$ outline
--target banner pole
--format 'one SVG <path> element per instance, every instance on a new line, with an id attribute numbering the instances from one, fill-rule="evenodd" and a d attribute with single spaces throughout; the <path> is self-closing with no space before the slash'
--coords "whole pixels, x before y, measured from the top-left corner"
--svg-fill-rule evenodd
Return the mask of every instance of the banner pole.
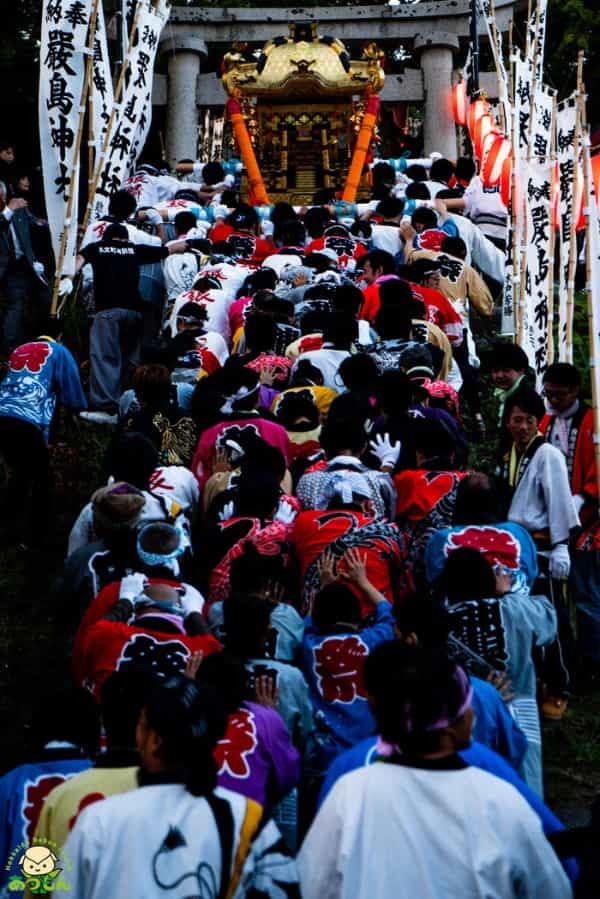
<path id="1" fill-rule="evenodd" d="M 80 167 L 80 157 L 83 134 L 86 102 L 89 92 L 93 67 L 93 48 L 94 44 L 99 0 L 94 0 L 91 12 L 86 50 L 87 56 L 85 74 L 80 100 L 78 128 L 74 146 L 74 168 L 71 174 L 65 221 L 61 235 L 59 253 L 56 262 L 56 271 L 51 303 L 50 318 L 57 318 L 58 293 L 68 238 L 75 199 L 77 195 Z"/>
<path id="2" fill-rule="evenodd" d="M 567 283 L 565 358 L 566 362 L 573 363 L 573 331 L 574 309 L 574 296 L 575 290 L 574 286 L 577 256 L 576 232 L 577 220 L 577 211 L 575 207 L 578 192 L 576 188 L 579 180 L 579 147 L 582 130 L 581 109 L 580 100 L 583 88 L 583 51 L 579 51 L 577 65 L 576 110 L 576 119 L 573 155 L 573 206 L 570 224 L 569 241 L 569 259 Z"/>

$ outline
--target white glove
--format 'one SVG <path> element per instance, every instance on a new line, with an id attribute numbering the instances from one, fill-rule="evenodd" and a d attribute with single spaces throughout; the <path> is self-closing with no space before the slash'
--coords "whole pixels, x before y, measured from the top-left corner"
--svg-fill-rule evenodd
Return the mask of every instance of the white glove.
<path id="1" fill-rule="evenodd" d="M 58 292 L 58 296 L 67 296 L 73 292 L 73 283 L 70 277 L 62 277 L 59 285 Z"/>
<path id="2" fill-rule="evenodd" d="M 201 593 L 194 587 L 188 584 L 184 584 L 185 592 L 181 598 L 181 605 L 184 612 L 184 617 L 192 613 L 202 613 L 205 601 Z"/>
<path id="3" fill-rule="evenodd" d="M 149 208 L 145 210 L 146 221 L 150 224 L 155 226 L 157 225 L 161 225 L 163 222 L 162 216 L 160 214 L 155 208 Z"/>
<path id="4" fill-rule="evenodd" d="M 573 499 L 576 511 L 579 517 L 579 514 L 586 501 L 585 495 L 578 494 L 573 496 Z"/>
<path id="5" fill-rule="evenodd" d="M 263 236 L 266 238 L 272 237 L 274 232 L 274 224 L 269 220 L 263 220 L 261 223 L 261 228 Z"/>
<path id="6" fill-rule="evenodd" d="M 223 522 L 235 516 L 235 507 L 233 501 L 228 501 L 224 506 L 218 515 L 219 521 Z"/>
<path id="7" fill-rule="evenodd" d="M 383 435 L 377 434 L 374 440 L 370 440 L 370 447 L 375 456 L 379 459 L 381 467 L 389 467 L 393 468 L 396 464 L 400 455 L 401 449 L 401 441 L 396 441 L 393 445 L 390 441 L 390 436 L 388 432 Z"/>
<path id="8" fill-rule="evenodd" d="M 127 575 L 121 579 L 119 594 L 119 599 L 124 599 L 132 601 L 142 593 L 147 582 L 147 577 L 141 573 L 137 572 L 133 574 Z"/>
<path id="9" fill-rule="evenodd" d="M 198 175 L 201 174 L 205 163 L 196 161 L 197 162 L 194 162 L 192 171 L 194 175 Z"/>
<path id="10" fill-rule="evenodd" d="M 570 570 L 570 558 L 567 544 L 559 544 L 552 549 L 549 559 L 549 570 L 551 577 L 557 580 L 564 580 L 568 578 Z"/>
<path id="11" fill-rule="evenodd" d="M 44 275 L 44 267 L 42 263 L 36 260 L 32 264 L 32 266 L 37 276 L 43 277 Z"/>
<path id="12" fill-rule="evenodd" d="M 285 524 L 290 524 L 295 520 L 297 513 L 289 501 L 284 498 L 280 499 L 278 507 L 273 520 Z"/>

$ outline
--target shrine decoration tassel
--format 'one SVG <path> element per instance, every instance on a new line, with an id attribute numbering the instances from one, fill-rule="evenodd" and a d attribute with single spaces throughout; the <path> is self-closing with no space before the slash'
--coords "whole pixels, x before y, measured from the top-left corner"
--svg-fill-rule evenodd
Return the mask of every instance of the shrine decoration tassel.
<path id="1" fill-rule="evenodd" d="M 226 111 L 232 125 L 242 161 L 246 169 L 251 196 L 253 205 L 269 205 L 269 200 L 262 175 L 256 157 L 241 109 L 239 102 L 234 98 L 229 98 L 226 105 Z"/>
<path id="2" fill-rule="evenodd" d="M 378 95 L 373 94 L 368 99 L 365 111 L 351 161 L 342 198 L 344 202 L 354 203 L 376 123 L 379 115 L 380 101 Z"/>

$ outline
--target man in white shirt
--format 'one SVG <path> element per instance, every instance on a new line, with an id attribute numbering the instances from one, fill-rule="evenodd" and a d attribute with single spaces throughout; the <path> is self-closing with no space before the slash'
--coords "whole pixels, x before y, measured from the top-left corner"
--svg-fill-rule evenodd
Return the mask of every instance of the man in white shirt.
<path id="1" fill-rule="evenodd" d="M 377 753 L 386 760 L 344 775 L 333 787 L 308 832 L 297 860 L 303 899 L 450 899 L 479 899 L 569 899 L 572 895 L 570 883 L 541 829 L 540 820 L 512 786 L 485 771 L 468 766 L 457 753 L 470 744 L 473 715 L 471 707 L 472 688 L 464 672 L 439 651 L 389 641 L 374 649 L 364 667 L 365 682 L 380 733 Z"/>

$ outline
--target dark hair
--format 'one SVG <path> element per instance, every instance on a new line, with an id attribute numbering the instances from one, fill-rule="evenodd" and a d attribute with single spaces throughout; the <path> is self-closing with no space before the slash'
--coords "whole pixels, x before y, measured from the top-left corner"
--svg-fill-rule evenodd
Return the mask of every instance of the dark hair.
<path id="1" fill-rule="evenodd" d="M 245 454 L 241 462 L 241 469 L 245 477 L 252 478 L 254 471 L 263 471 L 274 477 L 280 482 L 284 477 L 286 470 L 286 461 L 282 451 L 262 438 L 256 436 L 244 443 Z"/>
<path id="2" fill-rule="evenodd" d="M 224 735 L 227 723 L 227 712 L 222 698 L 216 690 L 204 685 L 200 688 L 187 678 L 178 676 L 155 684 L 148 696 L 144 706 L 145 716 L 148 726 L 161 737 L 161 752 L 163 764 L 166 769 L 180 772 L 186 788 L 192 795 L 199 796 L 212 792 L 217 782 L 217 769 L 213 754 L 216 744 Z"/>
<path id="3" fill-rule="evenodd" d="M 256 311 L 249 313 L 246 317 L 244 325 L 244 332 L 246 343 L 246 349 L 250 352 L 268 352 L 272 351 L 275 343 L 277 327 L 273 318 L 262 312 Z"/>
<path id="4" fill-rule="evenodd" d="M 131 484 L 139 489 L 148 489 L 150 477 L 158 465 L 159 459 L 159 454 L 158 450 L 151 440 L 142 433 L 130 432 L 122 435 L 110 446 L 106 456 L 106 465 L 109 474 L 113 476 L 116 481 L 123 481 Z"/>
<path id="5" fill-rule="evenodd" d="M 307 359 L 299 358 L 292 378 L 291 384 L 294 386 L 309 386 L 314 385 L 321 386 L 323 383 L 323 374 L 319 368 L 315 366 Z"/>
<path id="6" fill-rule="evenodd" d="M 328 211 L 323 206 L 315 205 L 307 210 L 304 216 L 304 225 L 309 236 L 313 239 L 322 237 L 326 226 L 330 219 Z"/>
<path id="7" fill-rule="evenodd" d="M 428 181 L 428 176 L 426 168 L 423 165 L 413 164 L 408 166 L 405 172 L 406 177 L 413 181 L 417 182 Z"/>
<path id="8" fill-rule="evenodd" d="M 125 189 L 121 189 L 110 195 L 108 206 L 108 213 L 120 221 L 128 219 L 136 210 L 137 205 L 135 197 Z"/>
<path id="9" fill-rule="evenodd" d="M 378 369 L 375 361 L 371 355 L 364 353 L 354 354 L 343 360 L 338 369 L 338 373 L 345 386 L 350 392 L 371 393 L 375 392 L 378 376 Z"/>
<path id="10" fill-rule="evenodd" d="M 353 284 L 347 283 L 335 287 L 332 296 L 332 301 L 334 309 L 347 313 L 356 317 L 364 300 L 364 296 L 358 287 Z"/>
<path id="11" fill-rule="evenodd" d="M 306 239 L 306 231 L 305 227 L 301 221 L 296 218 L 294 219 L 289 219 L 283 222 L 275 229 L 273 237 L 276 244 L 280 246 L 304 247 Z"/>
<path id="12" fill-rule="evenodd" d="M 407 375 L 402 370 L 387 370 L 379 377 L 376 388 L 376 395 L 380 408 L 385 414 L 393 416 L 406 415 L 413 400 L 413 386 Z"/>
<path id="13" fill-rule="evenodd" d="M 396 182 L 396 173 L 393 167 L 389 163 L 377 162 L 371 170 L 371 174 L 373 186 L 374 188 L 383 184 L 390 187 L 394 186 Z"/>
<path id="14" fill-rule="evenodd" d="M 236 514 L 240 516 L 255 517 L 263 521 L 271 519 L 277 507 L 280 496 L 280 480 L 273 473 L 257 468 L 253 468 L 252 477 L 241 477 L 235 502 Z"/>
<path id="15" fill-rule="evenodd" d="M 456 492 L 456 497 L 452 520 L 453 525 L 476 525 L 491 524 L 500 521 L 499 508 L 499 499 L 498 492 L 491 478 L 486 474 L 479 472 L 474 472 L 461 480 Z"/>
<path id="16" fill-rule="evenodd" d="M 181 211 L 175 216 L 174 221 L 175 230 L 177 235 L 185 234 L 193 228 L 196 227 L 196 217 L 191 211 Z"/>
<path id="17" fill-rule="evenodd" d="M 419 181 L 413 181 L 406 186 L 405 195 L 406 199 L 423 200 L 428 200 L 432 198 L 430 192 L 425 183 Z"/>
<path id="18" fill-rule="evenodd" d="M 331 204 L 335 199 L 335 192 L 333 188 L 318 188 L 313 195 L 312 202 L 314 206 Z"/>
<path id="19" fill-rule="evenodd" d="M 334 264 L 332 259 L 326 253 L 319 251 L 312 251 L 305 256 L 304 261 L 304 265 L 314 270 L 318 274 L 320 274 L 331 269 Z"/>
<path id="20" fill-rule="evenodd" d="M 443 602 L 435 599 L 429 595 L 422 595 L 412 594 L 395 605 L 393 612 L 397 628 L 404 640 L 411 634 L 416 634 L 420 646 L 437 647 L 441 649 L 445 648 L 447 643 L 450 622 L 447 610 Z"/>
<path id="21" fill-rule="evenodd" d="M 246 277 L 242 285 L 237 293 L 237 297 L 252 296 L 260 290 L 273 290 L 277 283 L 277 276 L 274 270 L 267 267 L 259 269 Z"/>
<path id="22" fill-rule="evenodd" d="M 418 224 L 423 225 L 425 229 L 435 229 L 438 223 L 437 216 L 434 210 L 427 207 L 418 207 L 413 211 L 411 218 L 411 222 L 414 228 Z"/>
<path id="23" fill-rule="evenodd" d="M 292 205 L 285 201 L 279 201 L 273 205 L 270 214 L 270 220 L 274 227 L 274 231 L 276 232 L 278 227 L 283 223 L 298 218 L 297 214 Z"/>
<path id="24" fill-rule="evenodd" d="M 461 157 L 457 159 L 455 170 L 456 179 L 467 181 L 471 181 L 476 172 L 476 166 L 474 160 L 470 157 Z"/>
<path id="25" fill-rule="evenodd" d="M 514 408 L 517 407 L 521 409 L 526 413 L 541 421 L 545 413 L 545 407 L 542 398 L 531 387 L 520 385 L 516 392 L 507 399 L 504 406 L 503 419 L 507 423 Z"/>
<path id="26" fill-rule="evenodd" d="M 384 250 L 376 249 L 362 256 L 360 260 L 360 265 L 363 269 L 365 262 L 369 262 L 373 270 L 382 269 L 383 275 L 394 274 L 396 267 L 394 258 L 392 254 Z"/>
<path id="27" fill-rule="evenodd" d="M 421 419 L 415 419 L 412 430 L 413 443 L 415 450 L 419 451 L 427 459 L 450 459 L 455 454 L 455 445 L 451 434 L 441 421 L 428 417 Z"/>
<path id="28" fill-rule="evenodd" d="M 492 371 L 496 369 L 511 369 L 526 372 L 529 366 L 528 357 L 522 348 L 515 343 L 501 342 L 497 342 L 492 347 L 490 351 L 484 355 L 483 360 L 486 368 Z"/>
<path id="29" fill-rule="evenodd" d="M 358 325 L 355 317 L 345 312 L 337 312 L 330 314 L 325 324 L 323 332 L 323 338 L 324 342 L 332 343 L 336 349 L 349 349 L 353 342 L 357 339 L 358 333 Z"/>
<path id="30" fill-rule="evenodd" d="M 7 138 L 0 138 L 0 153 L 8 149 L 15 149 L 15 141 L 11 139 Z"/>
<path id="31" fill-rule="evenodd" d="M 100 740 L 100 719 L 99 708 L 91 693 L 84 688 L 66 687 L 62 689 L 49 691 L 45 689 L 36 696 L 31 710 L 32 714 L 31 736 L 36 751 L 52 740 L 56 740 L 69 742 L 80 748 L 85 755 L 93 755 L 98 751 Z"/>
<path id="32" fill-rule="evenodd" d="M 166 555 L 176 550 L 182 541 L 181 532 L 174 525 L 166 521 L 152 521 L 148 522 L 142 522 L 138 532 L 138 538 L 139 544 L 142 550 L 149 553 L 161 555 Z"/>
<path id="33" fill-rule="evenodd" d="M 439 745 L 439 731 L 429 729 L 433 723 L 443 718 L 453 718 L 460 706 L 463 698 L 461 689 L 455 678 L 456 666 L 442 649 L 410 646 L 399 641 L 389 641 L 377 646 L 365 660 L 364 671 L 365 684 L 371 700 L 378 731 L 385 741 L 399 747 L 402 753 L 408 755 L 421 754 L 438 750 Z"/>
<path id="34" fill-rule="evenodd" d="M 451 179 L 455 171 L 454 166 L 448 159 L 440 158 L 434 160 L 431 166 L 430 173 L 430 180 L 442 183 L 446 183 Z"/>
<path id="35" fill-rule="evenodd" d="M 156 409 L 163 408 L 169 404 L 171 392 L 171 378 L 169 370 L 166 366 L 158 364 L 147 364 L 137 366 L 132 377 L 132 387 L 140 404 Z"/>
<path id="36" fill-rule="evenodd" d="M 443 239 L 440 247 L 441 251 L 455 257 L 464 260 L 467 254 L 467 249 L 465 241 L 459 237 L 448 236 Z"/>
<path id="37" fill-rule="evenodd" d="M 359 625 L 361 618 L 361 611 L 359 599 L 348 586 L 340 583 L 333 583 L 322 588 L 315 598 L 312 610 L 312 621 L 315 629 L 323 633 L 329 632 L 336 629 L 341 622 Z"/>
<path id="38" fill-rule="evenodd" d="M 328 459 L 335 457 L 343 450 L 348 450 L 357 455 L 364 450 L 367 442 L 367 437 L 362 420 L 350 419 L 342 419 L 331 415 L 331 409 L 326 423 L 322 427 L 320 439 L 321 445 Z"/>
<path id="39" fill-rule="evenodd" d="M 203 166 L 201 175 L 204 183 L 209 186 L 223 181 L 225 177 L 225 172 L 223 166 L 218 161 L 212 161 L 207 163 Z"/>
<path id="40" fill-rule="evenodd" d="M 255 595 L 245 593 L 231 595 L 223 602 L 224 629 L 226 636 L 225 642 L 226 648 L 243 661 L 253 658 L 264 658 L 266 647 L 266 641 L 270 624 L 271 606 L 268 601 Z"/>
<path id="41" fill-rule="evenodd" d="M 415 305 L 412 292 L 407 283 L 399 279 L 384 282 L 379 286 L 380 306 L 375 316 L 374 325 L 376 331 L 383 340 L 399 337 L 408 339 L 410 335 Z"/>
<path id="42" fill-rule="evenodd" d="M 108 242 L 112 240 L 122 240 L 129 241 L 129 233 L 126 226 L 116 223 L 108 225 L 101 238 L 101 242 Z"/>
<path id="43" fill-rule="evenodd" d="M 297 429 L 297 423 L 301 420 L 306 420 L 312 429 L 316 428 L 319 424 L 320 416 L 319 411 L 310 394 L 304 395 L 304 391 L 289 391 L 282 396 L 277 406 L 275 415 L 278 422 L 289 431 L 293 431 Z"/>
<path id="44" fill-rule="evenodd" d="M 393 219 L 402 215 L 404 207 L 404 203 L 402 199 L 391 196 L 380 201 L 376 208 L 376 213 L 386 219 Z"/>
<path id="45" fill-rule="evenodd" d="M 563 362 L 550 364 L 543 375 L 543 383 L 575 388 L 581 387 L 581 377 L 579 371 L 571 364 Z"/>
<path id="46" fill-rule="evenodd" d="M 101 688 L 101 715 L 107 743 L 109 748 L 135 748 L 136 726 L 148 693 L 155 682 L 154 678 L 148 671 L 129 669 L 114 671 L 104 682 Z"/>
<path id="47" fill-rule="evenodd" d="M 241 229 L 250 230 L 258 228 L 259 218 L 255 208 L 249 204 L 241 203 L 236 208 L 230 215 L 229 220 L 232 227 L 237 230 Z"/>
<path id="48" fill-rule="evenodd" d="M 211 655 L 202 661 L 195 678 L 195 683 L 200 689 L 207 687 L 213 690 L 219 697 L 223 704 L 226 713 L 230 715 L 237 711 L 246 697 L 247 687 L 247 674 L 243 663 L 230 652 L 222 651 Z"/>
<path id="49" fill-rule="evenodd" d="M 262 554 L 254 543 L 247 540 L 243 544 L 241 554 L 232 560 L 230 571 L 230 587 L 232 595 L 238 595 L 260 594 L 272 582 L 284 583 L 287 579 L 286 565 L 285 560 L 281 554 L 271 555 Z"/>
<path id="50" fill-rule="evenodd" d="M 496 583 L 494 571 L 483 553 L 471 547 L 460 547 L 449 554 L 442 573 L 435 584 L 436 590 L 452 604 L 459 603 L 470 600 L 476 600 L 496 597 Z"/>
<path id="51" fill-rule="evenodd" d="M 206 307 L 192 301 L 190 301 L 183 304 L 179 309 L 176 315 L 176 318 L 183 317 L 190 317 L 196 319 L 199 325 L 204 324 L 208 319 L 208 315 Z"/>

